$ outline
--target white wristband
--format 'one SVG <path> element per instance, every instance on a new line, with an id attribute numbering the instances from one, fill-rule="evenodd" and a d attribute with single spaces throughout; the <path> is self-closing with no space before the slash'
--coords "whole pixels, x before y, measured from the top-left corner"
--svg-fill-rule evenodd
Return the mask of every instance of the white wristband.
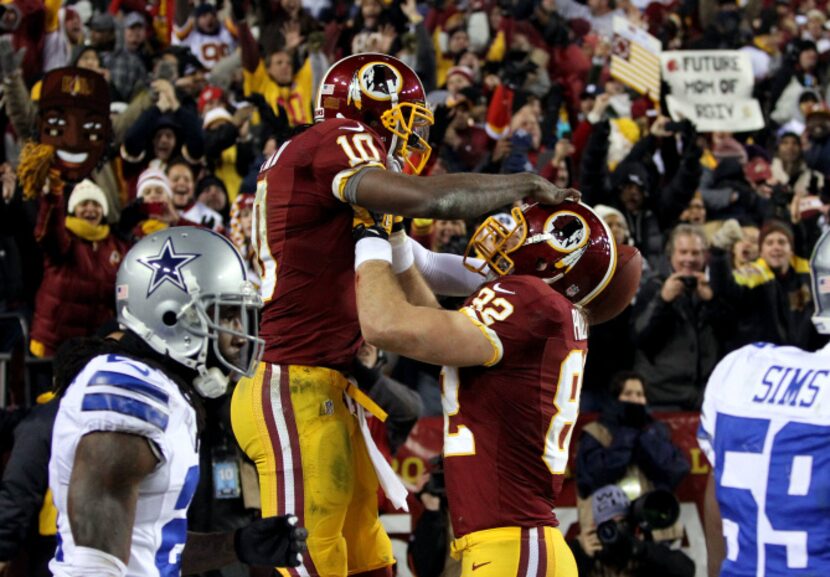
<path id="1" fill-rule="evenodd" d="M 388 240 L 375 237 L 371 238 L 364 238 L 358 241 L 355 246 L 355 270 L 366 261 L 377 260 L 385 261 L 391 265 L 393 261 L 392 254 L 392 248 Z"/>
<path id="2" fill-rule="evenodd" d="M 404 231 L 400 231 L 393 233 L 390 237 L 390 243 L 392 247 L 392 266 L 394 274 L 401 274 L 410 268 L 414 263 L 414 256 L 411 241 Z"/>
<path id="3" fill-rule="evenodd" d="M 71 574 L 86 577 L 124 577 L 127 573 L 127 567 L 120 559 L 106 552 L 93 548 L 76 546 L 72 552 L 71 567 Z"/>

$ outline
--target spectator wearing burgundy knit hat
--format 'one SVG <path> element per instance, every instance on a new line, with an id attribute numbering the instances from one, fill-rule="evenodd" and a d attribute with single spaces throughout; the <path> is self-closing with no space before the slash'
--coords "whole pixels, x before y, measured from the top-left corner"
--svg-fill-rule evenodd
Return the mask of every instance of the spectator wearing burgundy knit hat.
<path id="1" fill-rule="evenodd" d="M 114 316 L 113 299 L 115 276 L 122 258 L 128 248 L 127 243 L 113 235 L 104 220 L 108 212 L 108 203 L 104 192 L 90 180 L 83 180 L 74 187 L 65 210 L 62 186 L 51 185 L 41 198 L 35 236 L 44 252 L 44 276 L 36 297 L 30 344 L 31 353 L 39 357 L 51 357 L 62 342 L 70 338 L 91 335 L 101 325 Z"/>
<path id="2" fill-rule="evenodd" d="M 710 267 L 711 286 L 716 295 L 730 305 L 735 315 L 734 329 L 726 341 L 726 350 L 730 351 L 753 342 L 767 342 L 779 345 L 793 345 L 809 350 L 816 350 L 820 343 L 811 320 L 813 308 L 810 286 L 809 265 L 807 260 L 796 255 L 793 229 L 784 221 L 772 220 L 764 222 L 759 235 L 760 258 L 732 272 L 730 264 L 730 255 L 716 246 L 711 250 Z"/>

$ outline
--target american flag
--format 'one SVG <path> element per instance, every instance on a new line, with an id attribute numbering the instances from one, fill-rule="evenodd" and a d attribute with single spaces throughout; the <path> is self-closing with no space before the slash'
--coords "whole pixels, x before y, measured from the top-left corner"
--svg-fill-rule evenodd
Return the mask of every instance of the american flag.
<path id="1" fill-rule="evenodd" d="M 819 294 L 826 294 L 830 293 L 830 276 L 818 276 L 818 290 Z"/>
<path id="2" fill-rule="evenodd" d="M 662 50 L 660 41 L 643 30 L 633 25 L 624 17 L 615 16 L 613 22 L 612 52 L 610 70 L 612 77 L 642 94 L 647 95 L 655 102 L 659 101 L 660 93 L 660 54 Z"/>
<path id="3" fill-rule="evenodd" d="M 124 300 L 128 298 L 128 285 L 124 284 L 116 285 L 116 300 Z"/>

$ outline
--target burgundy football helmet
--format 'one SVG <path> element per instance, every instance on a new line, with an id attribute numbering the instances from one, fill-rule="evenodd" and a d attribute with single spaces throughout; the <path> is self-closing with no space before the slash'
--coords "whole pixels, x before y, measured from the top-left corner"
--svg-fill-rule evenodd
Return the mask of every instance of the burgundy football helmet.
<path id="1" fill-rule="evenodd" d="M 427 107 L 425 91 L 421 82 L 413 70 L 397 58 L 379 53 L 362 53 L 346 57 L 333 64 L 322 78 L 318 92 L 315 113 L 315 122 L 336 118 L 346 118 L 361 121 L 376 131 L 386 145 L 389 155 L 408 166 L 416 174 L 420 173 L 430 156 L 431 148 L 427 142 L 428 131 L 434 120 L 431 110 Z"/>
<path id="2" fill-rule="evenodd" d="M 609 283 L 615 271 L 617 251 L 613 236 L 605 222 L 590 207 L 581 203 L 567 202 L 556 206 L 528 204 L 513 209 L 510 216 L 490 217 L 477 229 L 468 246 L 465 256 L 465 265 L 471 270 L 485 275 L 487 266 L 497 275 L 522 274 L 537 276 L 575 304 L 585 306 L 598 296 Z M 487 263 L 477 267 L 468 263 L 471 255 L 481 258 Z"/>

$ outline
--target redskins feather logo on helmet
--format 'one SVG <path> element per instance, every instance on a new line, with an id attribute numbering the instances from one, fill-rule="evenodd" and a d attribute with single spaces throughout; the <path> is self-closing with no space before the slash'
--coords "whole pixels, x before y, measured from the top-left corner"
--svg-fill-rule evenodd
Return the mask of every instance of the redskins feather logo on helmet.
<path id="1" fill-rule="evenodd" d="M 422 84 L 413 70 L 397 58 L 377 53 L 364 53 L 349 56 L 332 65 L 322 79 L 317 97 L 315 116 L 317 122 L 335 118 L 347 118 L 362 122 L 377 132 L 386 146 L 389 156 L 406 165 L 416 174 L 421 173 L 429 158 L 432 149 L 427 142 L 429 126 L 434 122 L 433 114 L 426 105 L 426 96 Z"/>
<path id="2" fill-rule="evenodd" d="M 513 209 L 509 218 L 490 217 L 475 231 L 465 253 L 465 267 L 485 275 L 487 266 L 497 275 L 522 274 L 537 276 L 576 305 L 586 305 L 599 295 L 611 280 L 616 266 L 617 252 L 613 237 L 605 222 L 588 206 L 580 203 L 565 203 L 555 206 L 528 204 Z M 480 257 L 486 263 L 476 267 L 469 263 L 470 255 Z"/>

